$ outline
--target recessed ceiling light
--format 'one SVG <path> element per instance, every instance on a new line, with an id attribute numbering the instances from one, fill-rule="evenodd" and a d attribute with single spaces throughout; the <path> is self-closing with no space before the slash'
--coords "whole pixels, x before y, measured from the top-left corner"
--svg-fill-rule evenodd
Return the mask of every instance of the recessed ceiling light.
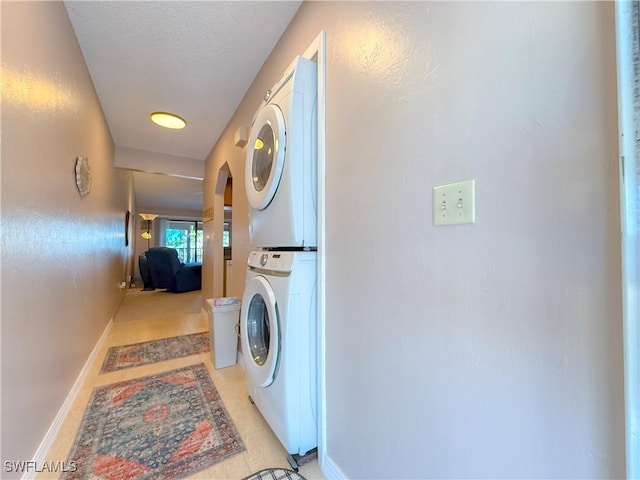
<path id="1" fill-rule="evenodd" d="M 177 115 L 171 113 L 165 112 L 155 112 L 150 115 L 151 120 L 158 125 L 166 128 L 175 129 L 181 129 L 186 127 L 186 121 Z"/>

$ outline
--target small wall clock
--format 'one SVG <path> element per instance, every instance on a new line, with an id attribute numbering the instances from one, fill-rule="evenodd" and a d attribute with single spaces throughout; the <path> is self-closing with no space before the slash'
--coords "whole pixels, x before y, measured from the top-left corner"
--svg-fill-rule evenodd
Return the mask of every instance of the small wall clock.
<path id="1" fill-rule="evenodd" d="M 91 175 L 90 168 L 87 157 L 78 156 L 77 159 L 75 168 L 76 176 L 76 184 L 81 197 L 82 199 L 90 192 L 91 188 Z"/>

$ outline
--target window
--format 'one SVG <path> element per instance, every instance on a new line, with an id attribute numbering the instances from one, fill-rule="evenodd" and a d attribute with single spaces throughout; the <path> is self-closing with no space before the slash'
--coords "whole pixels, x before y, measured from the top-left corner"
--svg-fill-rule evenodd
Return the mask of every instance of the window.
<path id="1" fill-rule="evenodd" d="M 203 241 L 202 222 L 192 221 L 167 220 L 165 224 L 164 233 L 164 245 L 173 248 L 177 250 L 179 259 L 183 263 L 201 262 L 203 253 Z"/>
<path id="2" fill-rule="evenodd" d="M 229 224 L 225 222 L 224 226 L 223 237 L 223 246 L 224 248 L 228 248 L 231 246 L 230 241 L 230 235 Z"/>
<path id="3" fill-rule="evenodd" d="M 224 260 L 231 260 L 232 258 L 231 238 L 232 218 L 232 206 L 224 206 L 224 218 L 222 238 L 222 244 L 224 252 Z"/>

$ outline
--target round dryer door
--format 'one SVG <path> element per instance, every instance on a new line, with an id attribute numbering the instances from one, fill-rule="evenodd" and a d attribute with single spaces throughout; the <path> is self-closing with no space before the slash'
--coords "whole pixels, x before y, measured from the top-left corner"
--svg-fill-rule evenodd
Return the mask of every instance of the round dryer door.
<path id="1" fill-rule="evenodd" d="M 266 208 L 272 200 L 276 192 L 281 177 L 285 159 L 286 137 L 284 118 L 280 109 L 276 105 L 268 104 L 258 114 L 252 126 L 246 160 L 245 179 L 245 185 L 248 199 L 251 206 L 259 210 Z"/>
<path id="2" fill-rule="evenodd" d="M 251 279 L 246 286 L 242 306 L 241 333 L 242 349 L 246 371 L 253 383 L 263 387 L 269 386 L 273 382 L 278 361 L 280 332 L 278 319 L 276 311 L 276 303 L 275 294 L 265 277 L 258 276 Z"/>

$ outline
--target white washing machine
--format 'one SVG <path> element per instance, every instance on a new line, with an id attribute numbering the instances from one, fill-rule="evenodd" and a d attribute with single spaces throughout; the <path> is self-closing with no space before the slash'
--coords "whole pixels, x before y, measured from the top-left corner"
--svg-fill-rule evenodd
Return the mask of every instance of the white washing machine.
<path id="1" fill-rule="evenodd" d="M 251 252 L 248 261 L 247 281 L 242 302 L 240 323 L 242 355 L 249 393 L 255 404 L 289 454 L 302 456 L 317 446 L 317 376 L 316 267 L 316 252 L 307 251 L 289 252 L 260 252 Z"/>
<path id="2" fill-rule="evenodd" d="M 246 158 L 245 185 L 250 208 L 249 231 L 251 244 L 255 247 L 317 247 L 317 67 L 316 63 L 299 55 L 266 95 L 264 102 L 256 114 L 252 123 Z"/>

